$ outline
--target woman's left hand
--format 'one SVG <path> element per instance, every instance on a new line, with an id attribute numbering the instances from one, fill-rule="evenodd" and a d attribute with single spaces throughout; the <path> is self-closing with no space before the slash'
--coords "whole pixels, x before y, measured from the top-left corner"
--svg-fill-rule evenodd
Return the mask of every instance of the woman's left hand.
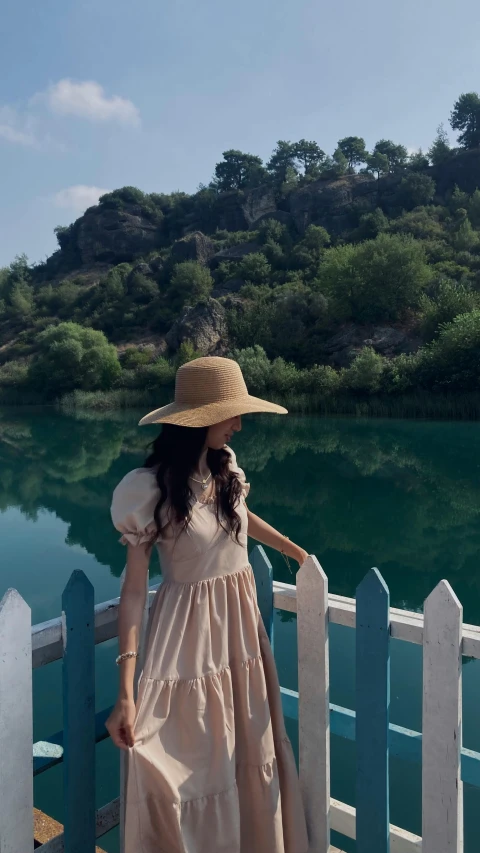
<path id="1" fill-rule="evenodd" d="M 299 566 L 301 567 L 307 559 L 309 555 L 308 552 L 298 547 L 298 553 L 295 553 L 294 559 L 298 562 Z"/>

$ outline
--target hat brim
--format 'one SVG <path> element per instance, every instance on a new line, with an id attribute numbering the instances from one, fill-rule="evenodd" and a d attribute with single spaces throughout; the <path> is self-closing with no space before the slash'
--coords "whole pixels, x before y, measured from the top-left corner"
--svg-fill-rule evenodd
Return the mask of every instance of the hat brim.
<path id="1" fill-rule="evenodd" d="M 282 406 L 248 395 L 248 396 L 229 401 L 216 402 L 196 407 L 188 406 L 183 406 L 173 403 L 152 411 L 141 419 L 139 423 L 140 426 L 158 423 L 164 423 L 190 427 L 207 427 L 244 414 L 263 413 L 288 414 L 288 410 Z"/>

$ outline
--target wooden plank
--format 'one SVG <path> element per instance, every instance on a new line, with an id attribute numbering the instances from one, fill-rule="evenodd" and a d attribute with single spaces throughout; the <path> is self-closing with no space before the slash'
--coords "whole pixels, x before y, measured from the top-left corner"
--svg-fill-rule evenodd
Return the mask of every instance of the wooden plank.
<path id="1" fill-rule="evenodd" d="M 266 631 L 273 647 L 273 615 L 274 611 L 273 602 L 273 569 L 271 564 L 264 549 L 261 545 L 256 545 L 250 556 L 250 561 L 255 579 L 257 594 L 257 601 Z"/>
<path id="2" fill-rule="evenodd" d="M 33 746 L 33 775 L 36 776 L 50 769 L 63 761 L 63 730 L 49 737 L 48 741 L 42 741 L 36 742 Z M 105 724 L 113 708 L 111 707 L 99 712 L 95 716 L 95 744 L 101 742 L 109 737 Z"/>
<path id="3" fill-rule="evenodd" d="M 390 755 L 403 760 L 415 763 L 422 763 L 422 733 L 390 723 L 389 728 L 389 747 Z M 356 716 L 354 711 L 330 703 L 330 726 L 331 734 L 351 741 L 355 741 Z M 461 771 L 462 781 L 474 787 L 480 788 L 480 753 L 462 747 L 461 754 Z M 282 704 L 284 715 L 298 721 L 298 692 L 281 687 Z"/>
<path id="4" fill-rule="evenodd" d="M 297 612 L 296 587 L 295 585 L 287 584 L 275 581 L 273 582 L 274 595 L 274 607 L 281 610 L 295 613 Z"/>
<path id="5" fill-rule="evenodd" d="M 32 667 L 38 668 L 61 658 L 62 654 L 61 633 L 61 617 L 37 625 L 32 628 Z M 391 608 L 391 636 L 395 639 L 399 639 L 421 645 L 423 641 L 423 614 Z M 98 604 L 95 608 L 95 639 L 96 645 L 118 636 L 118 610 L 119 598 Z M 329 619 L 332 623 L 344 625 L 351 628 L 355 628 L 355 600 L 341 596 L 329 595 Z M 273 581 L 274 608 L 297 613 L 296 586 Z M 480 659 L 480 627 L 464 624 L 463 630 L 462 652 L 465 656 Z M 149 601 L 152 602 L 159 584 L 155 584 L 149 588 Z"/>
<path id="6" fill-rule="evenodd" d="M 1 853 L 21 853 L 32 850 L 33 829 L 32 723 L 31 617 L 30 608 L 16 590 L 9 589 L 0 602 L 0 847 Z"/>
<path id="7" fill-rule="evenodd" d="M 32 629 L 32 665 L 34 669 L 44 666 L 56 660 L 61 659 L 63 651 L 62 640 L 62 617 L 57 618 L 35 625 Z M 119 597 L 101 603 L 95 606 L 95 644 L 102 643 L 118 636 L 118 617 Z M 148 601 L 150 607 L 160 583 L 149 587 Z"/>
<path id="8" fill-rule="evenodd" d="M 390 649 L 389 590 L 377 569 L 372 569 L 358 586 L 356 596 L 356 752 L 357 760 L 356 793 L 357 814 L 356 823 L 357 853 L 390 853 L 389 828 L 389 728 L 390 680 Z"/>
<path id="9" fill-rule="evenodd" d="M 351 839 L 356 839 L 356 810 L 351 806 L 332 798 L 331 803 L 331 829 Z M 421 853 L 422 849 L 422 837 L 390 824 L 390 845 L 391 853 Z"/>
<path id="10" fill-rule="evenodd" d="M 423 614 L 396 608 L 390 608 L 391 637 L 416 644 L 423 645 Z M 355 628 L 355 600 L 332 594 L 329 597 L 329 622 Z M 274 607 L 291 612 L 297 612 L 295 586 L 274 581 Z M 467 624 L 463 624 L 462 655 L 480 660 L 480 627 Z"/>
<path id="11" fill-rule="evenodd" d="M 461 649 L 463 608 L 448 582 L 442 580 L 426 600 L 424 611 L 423 678 L 422 801 L 422 819 L 423 853 L 463 853 L 463 793 L 460 769 L 460 762 L 462 739 L 462 682 Z"/>
<path id="12" fill-rule="evenodd" d="M 96 839 L 102 836 L 118 825 L 119 821 L 120 802 L 118 797 L 98 810 L 96 814 L 95 827 Z M 64 838 L 63 831 L 41 846 L 41 853 L 65 853 Z"/>
<path id="13" fill-rule="evenodd" d="M 63 832 L 63 826 L 57 821 L 34 807 L 34 846 L 36 850 Z M 106 853 L 101 848 L 96 847 L 96 853 Z"/>
<path id="14" fill-rule="evenodd" d="M 329 716 L 329 653 L 328 630 L 328 579 L 315 557 L 310 556 L 297 573 L 298 627 L 299 734 L 299 761 L 300 781 L 310 843 L 310 853 L 327 853 L 330 845 L 330 823 L 329 818 L 330 796 L 330 739 Z"/>
<path id="15" fill-rule="evenodd" d="M 95 656 L 94 633 L 94 591 L 92 585 L 83 572 L 74 571 L 62 595 L 63 623 L 63 700 L 64 756 L 65 853 L 94 853 L 95 849 Z"/>

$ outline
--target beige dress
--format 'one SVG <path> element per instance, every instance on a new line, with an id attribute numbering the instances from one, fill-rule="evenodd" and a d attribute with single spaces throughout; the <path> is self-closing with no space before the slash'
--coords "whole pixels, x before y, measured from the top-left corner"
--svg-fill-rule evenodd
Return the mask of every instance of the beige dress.
<path id="1" fill-rule="evenodd" d="M 151 609 L 145 662 L 138 693 L 135 746 L 129 750 L 126 807 L 125 853 L 307 853 L 308 844 L 294 756 L 285 731 L 278 680 L 272 651 L 257 605 L 254 577 L 248 562 L 246 497 L 249 487 L 232 451 L 232 466 L 242 479 L 244 496 L 237 510 L 241 518 L 240 545 L 219 527 L 212 504 L 195 502 L 189 527 L 176 538 L 172 528 L 158 544 L 163 580 Z M 113 524 L 123 535 L 121 541 L 135 545 L 149 541 L 154 530 L 153 513 L 159 494 L 153 470 L 140 468 L 128 473 L 114 492 L 112 507 Z"/>

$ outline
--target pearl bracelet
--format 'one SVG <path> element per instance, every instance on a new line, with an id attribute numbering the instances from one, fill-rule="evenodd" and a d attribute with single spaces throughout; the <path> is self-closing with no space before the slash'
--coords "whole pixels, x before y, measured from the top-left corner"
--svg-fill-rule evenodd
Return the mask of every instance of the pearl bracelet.
<path id="1" fill-rule="evenodd" d="M 118 665 L 125 660 L 132 658 L 137 658 L 139 653 L 130 651 L 119 655 L 116 659 L 116 664 Z"/>

